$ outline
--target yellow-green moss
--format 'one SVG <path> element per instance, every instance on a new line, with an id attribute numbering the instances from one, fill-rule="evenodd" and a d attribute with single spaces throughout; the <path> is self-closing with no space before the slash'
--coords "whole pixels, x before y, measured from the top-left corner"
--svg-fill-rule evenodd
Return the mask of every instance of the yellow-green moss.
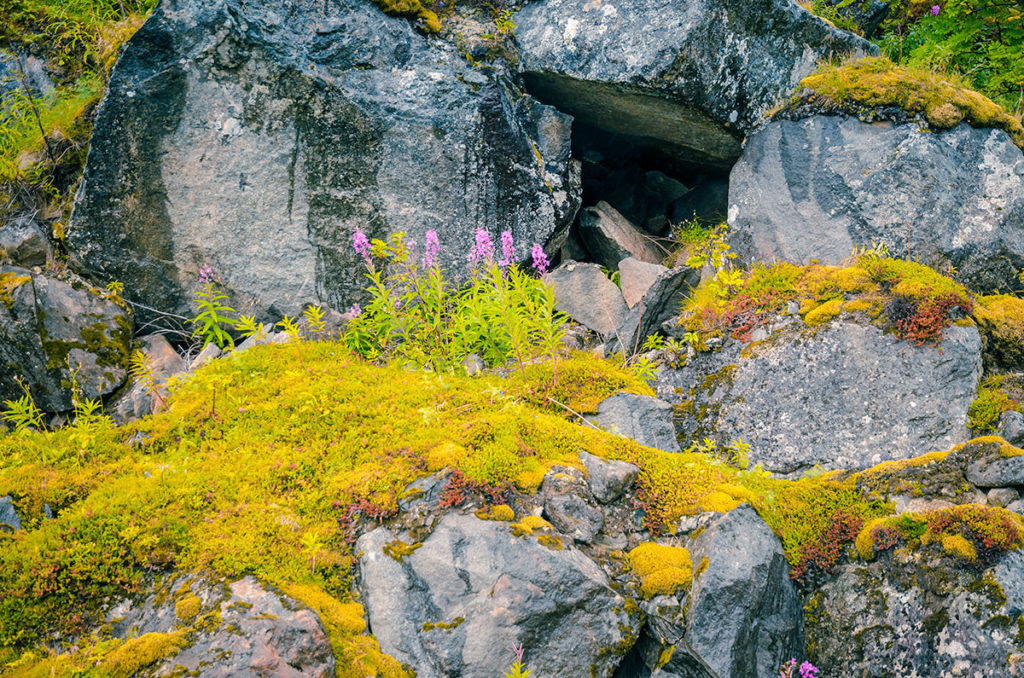
<path id="1" fill-rule="evenodd" d="M 424 31 L 428 33 L 436 33 L 440 31 L 441 25 L 436 13 L 424 7 L 420 0 L 373 0 L 384 13 L 391 15 L 414 17 L 422 20 Z"/>
<path id="2" fill-rule="evenodd" d="M 843 298 L 836 298 L 817 305 L 811 310 L 804 315 L 804 320 L 807 325 L 813 327 L 830 321 L 839 315 L 844 303 Z"/>
<path id="3" fill-rule="evenodd" d="M 31 276 L 19 275 L 12 272 L 4 272 L 0 274 L 0 302 L 9 308 L 13 307 L 14 299 L 13 297 L 14 291 L 23 285 L 31 282 Z"/>
<path id="4" fill-rule="evenodd" d="M 947 74 L 940 74 L 922 69 L 897 65 L 885 57 L 864 57 L 850 60 L 838 65 L 828 64 L 801 81 L 802 86 L 824 100 L 826 104 L 874 109 L 897 107 L 909 113 L 922 115 L 934 129 L 948 129 L 964 121 L 976 127 L 991 127 L 1005 130 L 1018 146 L 1024 147 L 1024 130 L 1019 119 L 983 95 L 966 87 L 963 82 Z M 798 100 L 793 103 L 816 103 Z"/>
<path id="5" fill-rule="evenodd" d="M 383 547 L 383 552 L 394 560 L 401 562 L 403 558 L 410 555 L 423 545 L 420 542 L 409 544 L 399 539 L 391 541 Z"/>
<path id="6" fill-rule="evenodd" d="M 175 614 L 178 620 L 189 625 L 201 610 L 202 602 L 200 598 L 194 594 L 188 593 L 175 604 Z"/>
<path id="7" fill-rule="evenodd" d="M 643 598 L 651 598 L 658 595 L 673 595 L 679 588 L 689 588 L 692 578 L 692 565 L 689 552 L 686 548 L 668 546 L 650 542 L 639 545 L 628 553 L 629 562 L 632 573 L 639 577 L 641 584 L 640 588 Z"/>
<path id="8" fill-rule="evenodd" d="M 482 509 L 475 512 L 475 515 L 482 520 L 487 520 L 511 522 L 515 519 L 514 512 L 511 507 L 506 504 L 500 504 L 491 507 L 487 510 Z"/>
<path id="9" fill-rule="evenodd" d="M 1024 368 L 1024 300 L 1010 295 L 979 296 L 973 315 L 981 332 L 986 339 L 986 348 L 988 353 L 994 356 L 999 363 L 1012 368 Z"/>
<path id="10" fill-rule="evenodd" d="M 524 517 L 519 521 L 510 526 L 513 534 L 517 536 L 526 536 L 531 535 L 536 531 L 553 529 L 550 523 L 539 516 L 528 515 Z"/>
<path id="11" fill-rule="evenodd" d="M 103 663 L 103 669 L 113 678 L 128 678 L 142 669 L 177 653 L 184 644 L 184 638 L 181 632 L 171 633 L 149 633 L 133 639 L 129 639 L 122 645 L 107 655 Z"/>

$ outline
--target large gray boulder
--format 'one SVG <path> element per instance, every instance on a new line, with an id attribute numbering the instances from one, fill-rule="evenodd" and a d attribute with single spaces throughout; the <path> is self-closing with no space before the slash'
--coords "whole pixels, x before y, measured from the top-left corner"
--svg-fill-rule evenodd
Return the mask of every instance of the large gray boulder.
<path id="1" fill-rule="evenodd" d="M 91 148 L 67 237 L 74 265 L 100 280 L 121 280 L 128 298 L 162 310 L 189 314 L 200 268 L 211 267 L 231 306 L 264 319 L 299 314 L 307 301 L 345 309 L 366 287 L 361 261 L 352 248 L 352 233 L 360 227 L 372 238 L 402 231 L 422 246 L 427 229 L 437 230 L 443 247 L 442 260 L 456 275 L 464 273 L 475 228 L 514 233 L 517 257 L 525 259 L 534 241 L 557 252 L 578 206 L 577 165 L 569 160 L 569 117 L 532 100 L 499 75 L 472 68 L 455 48 L 416 32 L 408 20 L 386 16 L 369 0 L 323 2 L 215 0 L 175 0 L 161 3 L 124 49 L 98 113 Z"/>
<path id="2" fill-rule="evenodd" d="M 840 675 L 879 678 L 886 676 L 1020 676 L 1024 667 L 1024 644 L 1018 631 L 1024 622 L 1024 555 L 1016 551 L 1001 556 L 993 567 L 965 567 L 933 554 L 898 552 L 870 564 L 846 564 L 837 576 L 807 598 L 805 623 L 810 657 L 824 676 Z"/>
<path id="3" fill-rule="evenodd" d="M 37 406 L 49 412 L 66 411 L 72 408 L 71 390 L 72 372 L 85 398 L 99 398 L 115 391 L 126 380 L 132 339 L 132 317 L 128 311 L 91 290 L 75 288 L 64 282 L 15 267 L 0 266 L 0 401 L 17 399 L 24 394 L 18 382 L 19 376 L 29 389 Z"/>
<path id="4" fill-rule="evenodd" d="M 676 405 L 676 425 L 681 435 L 699 440 L 708 436 L 725 443 L 736 437 L 751 445 L 749 460 L 777 473 L 794 474 L 819 466 L 826 469 L 862 469 L 884 461 L 914 457 L 930 450 L 947 449 L 968 439 L 967 408 L 974 399 L 981 372 L 981 341 L 976 327 L 952 325 L 946 329 L 940 346 L 915 346 L 866 323 L 842 319 L 808 330 L 794 323 L 776 331 L 763 342 L 749 345 L 730 339 L 719 352 L 698 354 L 681 369 L 660 371 L 656 387 L 659 397 Z"/>
<path id="5" fill-rule="evenodd" d="M 673 409 L 667 402 L 648 396 L 625 393 L 619 393 L 609 397 L 599 404 L 597 414 L 590 419 L 598 426 L 615 434 L 632 439 L 644 445 L 670 452 L 680 452 L 673 424 Z"/>
<path id="6" fill-rule="evenodd" d="M 521 51 L 520 69 L 531 92 L 577 117 L 578 121 L 609 131 L 636 137 L 675 157 L 707 166 L 728 168 L 740 152 L 740 138 L 783 96 L 788 95 L 822 58 L 875 50 L 867 41 L 830 25 L 788 0 L 638 0 L 624 4 L 613 0 L 545 0 L 528 4 L 515 15 L 516 39 Z"/>
<path id="7" fill-rule="evenodd" d="M 552 287 L 556 309 L 579 323 L 605 337 L 612 337 L 627 315 L 628 308 L 620 290 L 604 273 L 597 264 L 567 261 L 548 274 L 544 280 Z"/>
<path id="8" fill-rule="evenodd" d="M 693 651 L 720 676 L 773 676 L 781 665 L 790 658 L 802 654 L 801 600 L 789 575 L 790 569 L 778 540 L 767 525 L 749 505 L 744 504 L 724 515 L 696 539 L 690 550 L 693 562 L 702 572 L 695 578 L 689 601 L 686 640 Z"/>
<path id="9" fill-rule="evenodd" d="M 43 232 L 41 224 L 31 217 L 25 216 L 0 224 L 0 262 L 22 267 L 44 266 L 52 255 L 51 248 Z"/>
<path id="10" fill-rule="evenodd" d="M 918 124 L 864 123 L 848 117 L 815 116 L 801 121 L 775 120 L 749 137 L 742 156 L 731 172 L 729 198 L 730 241 L 742 260 L 838 263 L 849 257 L 853 248 L 883 242 L 894 256 L 920 261 L 941 271 L 956 268 L 954 276 L 978 291 L 1019 289 L 1017 274 L 1024 264 L 1024 154 L 1002 130 L 976 129 L 963 123 L 950 131 L 924 133 Z"/>
<path id="11" fill-rule="evenodd" d="M 527 665 L 540 674 L 565 677 L 611 676 L 621 658 L 615 648 L 623 642 L 628 650 L 638 630 L 640 619 L 624 610 L 625 600 L 609 586 L 609 578 L 599 566 L 569 544 L 555 548 L 529 536 L 515 536 L 507 523 L 480 520 L 471 515 L 449 514 L 443 517 L 429 537 L 409 554 L 401 557 L 391 545 L 399 536 L 384 526 L 360 537 L 356 550 L 360 555 L 361 587 L 371 629 L 383 651 L 415 669 L 418 678 L 494 678 L 508 669 L 513 642 L 525 646 Z"/>

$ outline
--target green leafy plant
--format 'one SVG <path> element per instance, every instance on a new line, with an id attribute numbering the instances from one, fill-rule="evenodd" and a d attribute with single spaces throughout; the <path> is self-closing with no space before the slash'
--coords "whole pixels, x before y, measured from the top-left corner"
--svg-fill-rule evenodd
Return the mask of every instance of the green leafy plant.
<path id="1" fill-rule="evenodd" d="M 284 333 L 296 340 L 301 338 L 300 328 L 294 319 L 287 315 L 286 315 L 275 325 L 281 328 Z"/>
<path id="2" fill-rule="evenodd" d="M 0 418 L 11 424 L 16 432 L 26 431 L 31 429 L 40 430 L 45 430 L 44 414 L 36 405 L 28 388 L 20 377 L 16 379 L 25 394 L 15 400 L 8 400 L 4 402 L 5 408 Z"/>
<path id="3" fill-rule="evenodd" d="M 197 293 L 195 300 L 198 310 L 197 315 L 188 321 L 193 327 L 193 336 L 201 340 L 203 347 L 214 342 L 219 348 L 234 347 L 234 340 L 230 334 L 225 328 L 235 326 L 236 322 L 229 314 L 234 314 L 234 309 L 224 304 L 227 295 L 215 288 L 208 275 L 204 277 L 201 272 L 202 289 Z"/>
<path id="4" fill-rule="evenodd" d="M 156 371 L 149 357 L 144 352 L 136 350 L 131 356 L 129 374 L 134 381 L 142 386 L 151 399 L 152 409 L 156 410 L 164 405 L 164 399 L 160 392 L 160 387 Z"/>
<path id="5" fill-rule="evenodd" d="M 513 643 L 513 651 L 515 659 L 508 672 L 505 673 L 505 678 L 527 678 L 531 675 L 532 670 L 526 669 L 523 660 L 524 649 L 522 644 L 518 644 Z"/>
<path id="6" fill-rule="evenodd" d="M 235 330 L 244 338 L 255 337 L 259 338 L 263 336 L 265 331 L 263 324 L 256 321 L 254 316 L 240 315 L 234 326 Z"/>
<path id="7" fill-rule="evenodd" d="M 502 259 L 496 263 L 490 236 L 480 229 L 477 233 L 469 282 L 460 287 L 449 282 L 438 263 L 440 244 L 434 231 L 427 232 L 424 256 L 416 262 L 403 234 L 395 234 L 386 241 L 370 241 L 359 231 L 354 238 L 354 247 L 366 263 L 369 299 L 364 307 L 357 305 L 349 309 L 344 339 L 351 348 L 370 360 L 394 360 L 443 372 L 463 372 L 466 358 L 475 354 L 487 365 L 501 365 L 513 358 L 521 370 L 536 355 L 554 355 L 560 346 L 565 320 L 555 311 L 552 288 L 510 262 L 514 252 L 510 233 L 502 234 Z M 542 251 L 534 250 L 535 267 L 542 271 L 547 263 Z"/>
<path id="8" fill-rule="evenodd" d="M 321 335 L 325 332 L 326 326 L 325 317 L 325 313 L 322 307 L 318 305 L 310 305 L 305 308 L 303 315 L 310 332 L 317 335 Z"/>

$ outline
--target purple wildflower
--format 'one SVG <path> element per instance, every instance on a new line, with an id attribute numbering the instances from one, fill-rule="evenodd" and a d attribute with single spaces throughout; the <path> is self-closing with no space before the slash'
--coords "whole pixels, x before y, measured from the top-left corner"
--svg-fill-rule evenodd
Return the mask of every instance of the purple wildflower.
<path id="1" fill-rule="evenodd" d="M 469 254 L 468 260 L 473 264 L 484 261 L 489 262 L 493 262 L 494 248 L 493 243 L 489 235 L 485 229 L 480 228 L 475 231 L 475 243 Z"/>
<path id="2" fill-rule="evenodd" d="M 350 307 L 345 315 L 349 320 L 353 319 L 360 316 L 362 312 L 361 306 L 357 302 Z"/>
<path id="3" fill-rule="evenodd" d="M 818 678 L 818 668 L 806 660 L 800 666 L 800 678 Z"/>
<path id="4" fill-rule="evenodd" d="M 940 12 L 942 8 L 938 5 L 933 5 L 931 8 L 930 12 L 933 16 L 937 16 Z"/>
<path id="5" fill-rule="evenodd" d="M 539 275 L 543 275 L 546 273 L 550 265 L 550 263 L 542 247 L 538 244 L 534 244 L 531 251 L 532 261 L 532 265 Z"/>
<path id="6" fill-rule="evenodd" d="M 511 231 L 503 231 L 500 236 L 502 251 L 502 258 L 499 262 L 499 266 L 503 268 L 508 266 L 511 263 L 514 256 L 514 243 Z"/>
<path id="7" fill-rule="evenodd" d="M 208 266 L 200 267 L 199 274 L 199 284 L 204 285 L 211 284 L 213 281 L 213 273 L 212 269 Z"/>
<path id="8" fill-rule="evenodd" d="M 356 252 L 365 259 L 369 260 L 370 256 L 371 246 L 367 237 L 362 230 L 357 228 L 353 236 L 353 247 Z"/>
<path id="9" fill-rule="evenodd" d="M 440 250 L 440 245 L 438 235 L 435 230 L 428 230 L 425 236 L 425 253 L 423 259 L 423 265 L 428 268 L 436 264 L 438 255 Z"/>
<path id="10" fill-rule="evenodd" d="M 524 651 L 524 647 L 522 643 L 516 644 L 514 641 L 512 648 L 514 653 L 516 657 L 517 662 L 522 662 Z"/>
<path id="11" fill-rule="evenodd" d="M 793 673 L 796 667 L 796 660 L 797 659 L 793 658 L 781 666 L 779 674 L 779 678 L 794 678 Z"/>

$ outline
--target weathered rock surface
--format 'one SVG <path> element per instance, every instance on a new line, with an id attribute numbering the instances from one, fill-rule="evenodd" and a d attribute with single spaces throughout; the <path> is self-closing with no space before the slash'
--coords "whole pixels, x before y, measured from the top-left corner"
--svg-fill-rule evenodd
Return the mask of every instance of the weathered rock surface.
<path id="1" fill-rule="evenodd" d="M 521 50 L 520 69 L 531 91 L 585 123 L 607 131 L 638 137 L 679 158 L 727 168 L 740 153 L 739 133 L 746 133 L 779 98 L 790 93 L 822 57 L 875 49 L 863 39 L 833 27 L 788 0 L 703 0 L 697 3 L 680 0 L 641 0 L 626 4 L 580 0 L 546 0 L 528 4 L 515 15 L 517 42 Z"/>
<path id="2" fill-rule="evenodd" d="M 27 268 L 35 266 L 44 266 L 51 255 L 51 249 L 39 223 L 29 217 L 22 217 L 0 225 L 0 262 L 5 261 L 11 265 Z"/>
<path id="3" fill-rule="evenodd" d="M 0 529 L 7 529 L 11 531 L 15 531 L 21 529 L 21 523 L 20 518 L 13 504 L 12 498 L 9 496 L 0 497 Z"/>
<path id="4" fill-rule="evenodd" d="M 724 515 L 696 539 L 690 550 L 695 567 L 707 557 L 707 566 L 695 580 L 689 599 L 686 640 L 694 652 L 721 676 L 773 676 L 785 660 L 802 654 L 801 601 L 789 575 L 789 567 L 777 538 L 752 508 L 745 504 Z"/>
<path id="5" fill-rule="evenodd" d="M 619 289 L 603 272 L 597 264 L 570 261 L 564 263 L 547 275 L 546 280 L 552 287 L 557 310 L 590 329 L 606 337 L 611 336 L 623 321 L 628 309 Z"/>
<path id="6" fill-rule="evenodd" d="M 384 16 L 370 0 L 344 0 L 329 3 L 184 0 L 160 5 L 124 49 L 98 113 L 91 150 L 67 239 L 76 266 L 100 280 L 120 279 L 131 299 L 165 311 L 185 311 L 198 287 L 198 269 L 211 266 L 234 308 L 274 321 L 282 314 L 298 315 L 307 301 L 345 309 L 366 286 L 351 244 L 356 227 L 377 238 L 401 231 L 422 245 L 427 229 L 436 229 L 444 246 L 443 261 L 457 274 L 463 271 L 475 228 L 513 232 L 522 259 L 535 241 L 557 252 L 578 206 L 577 166 L 569 160 L 569 117 L 533 101 L 501 77 L 472 68 L 455 48 L 417 33 L 406 19 Z"/>
<path id="7" fill-rule="evenodd" d="M 630 438 L 644 445 L 670 452 L 680 451 L 673 422 L 673 410 L 671 405 L 661 400 L 647 396 L 624 393 L 618 393 L 606 399 L 599 404 L 597 415 L 591 418 L 598 426 L 615 434 Z"/>
<path id="8" fill-rule="evenodd" d="M 125 638 L 150 633 L 167 633 L 189 624 L 196 625 L 189 644 L 172 657 L 144 671 L 143 675 L 166 675 L 177 671 L 204 678 L 241 675 L 327 678 L 334 675 L 335 660 L 326 634 L 317 615 L 290 598 L 268 590 L 252 576 L 229 583 L 214 583 L 184 578 L 171 583 L 169 592 L 154 593 L 140 603 L 127 601 L 115 607 L 108 615 L 113 636 Z M 179 605 L 186 597 L 195 598 L 194 606 Z M 204 623 L 202 617 L 213 612 L 212 623 Z M 182 619 L 182 612 L 187 609 L 190 616 Z"/>
<path id="9" fill-rule="evenodd" d="M 679 312 L 681 305 L 691 290 L 700 283 L 700 271 L 682 266 L 662 271 L 650 286 L 640 301 L 630 309 L 617 329 L 614 341 L 611 346 L 613 351 L 625 349 L 630 355 L 641 348 L 646 338 L 660 330 L 663 324 Z"/>
<path id="10" fill-rule="evenodd" d="M 395 560 L 383 550 L 399 536 L 386 528 L 379 528 L 359 538 L 361 585 L 372 631 L 384 651 L 415 668 L 418 678 L 454 677 L 491 678 L 507 670 L 512 642 L 522 642 L 529 652 L 528 665 L 542 668 L 545 675 L 573 677 L 611 676 L 620 658 L 612 648 L 629 634 L 635 634 L 640 620 L 623 611 L 624 599 L 609 587 L 608 577 L 600 567 L 569 544 L 558 550 L 539 544 L 534 537 L 514 537 L 507 523 L 480 520 L 470 515 L 447 514 L 430 536 L 410 554 Z"/>
<path id="11" fill-rule="evenodd" d="M 588 475 L 588 481 L 591 492 L 597 501 L 606 504 L 612 502 L 621 497 L 623 493 L 631 489 L 639 473 L 639 467 L 626 462 L 603 459 L 581 450 L 580 456 Z"/>
<path id="12" fill-rule="evenodd" d="M 980 460 L 968 466 L 966 477 L 972 484 L 982 487 L 995 487 L 1019 485 L 1024 485 L 1024 456 L 1010 457 Z"/>
<path id="13" fill-rule="evenodd" d="M 563 469 L 553 469 L 546 474 L 539 492 L 543 507 L 542 516 L 546 519 L 561 533 L 581 543 L 591 543 L 604 526 L 604 513 L 597 505 L 587 482 L 576 469 Z"/>
<path id="14" fill-rule="evenodd" d="M 89 398 L 99 398 L 116 390 L 126 379 L 131 346 L 132 320 L 129 313 L 113 302 L 85 289 L 77 289 L 66 283 L 19 268 L 0 266 L 0 401 L 19 398 L 24 394 L 15 377 L 21 377 L 29 388 L 38 407 L 51 412 L 69 410 L 72 405 L 70 389 L 73 369 L 83 395 Z"/>
<path id="15" fill-rule="evenodd" d="M 1018 289 L 1017 273 L 1024 264 L 1024 154 L 1002 130 L 975 129 L 963 123 L 951 131 L 924 134 L 917 124 L 867 124 L 853 118 L 818 116 L 799 121 L 775 121 L 751 135 L 730 177 L 729 220 L 733 248 L 743 260 L 784 260 L 802 264 L 814 259 L 833 265 L 849 257 L 854 247 L 884 243 L 894 256 L 917 260 L 941 271 L 956 268 L 954 276 L 978 291 Z"/>
<path id="16" fill-rule="evenodd" d="M 795 322 L 779 330 L 762 343 L 746 345 L 730 339 L 720 352 L 698 354 L 684 368 L 659 372 L 656 389 L 661 398 L 676 405 L 676 426 L 681 435 L 699 439 L 709 435 L 724 442 L 736 437 L 751 445 L 750 461 L 778 474 L 796 473 L 812 467 L 862 469 L 887 460 L 915 457 L 927 450 L 947 449 L 967 439 L 966 416 L 981 375 L 981 343 L 976 327 L 947 327 L 940 347 L 916 347 L 873 326 L 843 319 L 815 328 L 803 331 Z"/>
<path id="17" fill-rule="evenodd" d="M 640 261 L 630 256 L 617 263 L 620 275 L 620 288 L 628 307 L 632 308 L 641 301 L 661 274 L 665 273 L 668 269 L 659 264 Z"/>
<path id="18" fill-rule="evenodd" d="M 1013 445 L 1020 447 L 1024 442 L 1024 414 L 1012 410 L 1003 413 L 1000 417 L 999 424 L 999 435 Z"/>
<path id="19" fill-rule="evenodd" d="M 595 207 L 587 207 L 581 212 L 579 220 L 579 230 L 581 238 L 588 251 L 596 262 L 609 269 L 617 269 L 620 261 L 628 257 L 652 264 L 658 264 L 663 257 L 656 246 L 650 241 L 649 236 L 638 229 L 609 204 L 601 200 Z"/>
<path id="20" fill-rule="evenodd" d="M 847 564 L 837 577 L 810 596 L 804 611 L 810 658 L 821 670 L 821 675 L 853 675 L 874 678 L 897 675 L 914 675 L 942 678 L 958 676 L 1024 676 L 1024 646 L 1018 633 L 1018 623 L 1024 623 L 1024 557 L 1018 552 L 1006 553 L 993 568 L 966 568 L 950 563 L 948 559 L 932 554 L 898 553 L 869 564 Z"/>

